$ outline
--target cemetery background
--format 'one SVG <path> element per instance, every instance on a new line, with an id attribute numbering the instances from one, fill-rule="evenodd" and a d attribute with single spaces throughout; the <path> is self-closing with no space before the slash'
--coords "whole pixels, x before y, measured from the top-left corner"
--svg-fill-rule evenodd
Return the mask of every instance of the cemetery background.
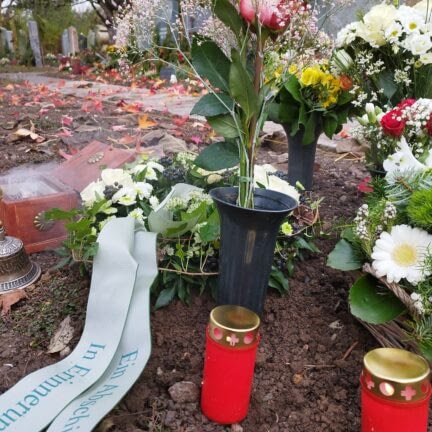
<path id="1" fill-rule="evenodd" d="M 366 173 L 350 153 L 353 147 L 346 147 L 345 157 L 322 150 L 318 151 L 314 191 L 316 197 L 325 199 L 321 214 L 323 235 L 316 242 L 321 252 L 298 264 L 294 277 L 290 281 L 290 295 L 280 298 L 274 291 L 269 295 L 264 316 L 263 339 L 259 352 L 250 414 L 242 426 L 233 427 L 231 431 L 331 431 L 350 432 L 359 430 L 358 378 L 363 354 L 376 345 L 369 334 L 348 314 L 347 291 L 353 280 L 351 276 L 325 267 L 326 256 L 335 243 L 337 225 L 355 213 L 363 197 L 356 187 Z M 36 85 L 2 81 L 0 91 L 0 153 L 5 156 L 0 160 L 0 176 L 12 168 L 28 169 L 28 164 L 63 161 L 59 154 L 71 154 L 95 138 L 121 148 L 136 146 L 136 126 L 145 104 L 124 108 L 111 90 L 100 90 L 96 96 L 90 88 L 80 89 L 80 97 L 59 93 L 65 83 L 58 82 L 58 92 L 42 84 Z M 201 296 L 195 295 L 189 307 L 175 300 L 167 308 L 152 312 L 153 351 L 150 361 L 142 377 L 125 399 L 101 424 L 99 431 L 226 431 L 231 429 L 209 423 L 201 414 L 197 397 L 201 379 L 205 327 L 209 312 L 214 305 L 208 292 Z M 31 256 L 43 267 L 43 278 L 27 290 L 27 297 L 0 321 L 0 343 L 4 348 L 0 354 L 0 392 L 4 391 L 30 372 L 58 360 L 58 355 L 48 355 L 46 351 L 49 340 L 63 319 L 70 315 L 75 330 L 70 349 L 76 344 L 82 330 L 89 280 L 75 269 L 51 270 L 59 261 L 55 253 L 45 252 Z M 161 130 L 184 141 L 182 149 L 198 150 L 208 138 L 209 130 L 195 126 L 196 120 L 153 111 L 148 118 L 157 124 L 139 134 Z M 283 170 L 286 165 L 286 143 L 279 146 L 269 142 L 260 156 L 262 162 L 272 163 Z M 79 43 L 78 31 L 69 26 L 62 31 L 61 43 L 64 56 L 73 53 Z M 172 385 L 186 381 L 193 382 L 192 391 L 181 391 L 179 396 L 169 391 Z M 16 135 L 18 128 L 33 128 L 44 141 Z M 38 58 L 35 27 L 29 24 L 32 35 L 34 57 Z M 142 147 L 157 154 L 163 148 L 143 142 Z M 164 96 L 168 105 L 171 97 L 168 93 Z M 65 118 L 73 120 L 66 128 Z M 337 29 L 342 23 L 334 23 Z"/>

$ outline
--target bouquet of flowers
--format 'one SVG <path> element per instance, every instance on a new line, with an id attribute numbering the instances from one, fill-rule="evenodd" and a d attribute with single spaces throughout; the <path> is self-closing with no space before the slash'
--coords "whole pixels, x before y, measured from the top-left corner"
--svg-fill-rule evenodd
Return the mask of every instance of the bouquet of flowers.
<path id="1" fill-rule="evenodd" d="M 403 166 L 413 161 L 413 157 L 421 163 L 429 165 L 432 154 L 432 99 L 405 99 L 394 108 L 384 112 L 378 107 L 369 102 L 365 107 L 366 114 L 358 119 L 360 125 L 352 130 L 352 136 L 367 146 L 366 161 L 370 168 L 380 170 L 387 164 L 387 171 L 390 163 L 397 157 Z M 402 155 L 402 150 L 404 157 L 400 159 Z"/>
<path id="2" fill-rule="evenodd" d="M 220 237 L 219 218 L 217 210 L 207 192 L 211 188 L 223 185 L 230 185 L 237 180 L 237 170 L 222 170 L 218 172 L 208 172 L 194 165 L 195 154 L 180 153 L 173 157 L 164 157 L 157 160 L 142 159 L 121 169 L 106 169 L 102 171 L 100 179 L 89 184 L 81 193 L 82 207 L 71 211 L 53 209 L 46 213 L 48 218 L 66 220 L 68 233 L 62 252 L 64 259 L 62 265 L 77 261 L 82 263 L 91 262 L 97 251 L 97 236 L 105 224 L 113 218 L 131 216 L 145 229 L 160 233 L 158 240 L 159 277 L 157 283 L 158 291 L 157 308 L 166 305 L 177 295 L 183 301 L 189 301 L 191 287 L 195 285 L 202 291 L 213 282 L 218 272 L 218 260 Z M 301 257 L 301 250 L 318 251 L 307 236 L 295 235 L 306 230 L 317 221 L 317 207 L 302 205 L 300 211 L 282 225 L 275 253 L 275 262 L 269 284 L 283 293 L 288 289 L 287 275 L 292 274 L 294 258 Z M 285 181 L 282 174 L 269 165 L 256 165 L 256 187 L 263 187 L 285 193 L 300 201 L 300 193 Z"/>
<path id="3" fill-rule="evenodd" d="M 351 112 L 351 96 L 352 81 L 347 75 L 334 73 L 327 63 L 318 63 L 304 67 L 291 65 L 286 75 L 283 79 L 283 86 L 271 108 L 270 116 L 275 122 L 290 124 L 291 136 L 299 132 L 304 133 L 302 141 L 303 144 L 311 144 L 317 133 L 323 131 L 330 138 L 341 130 Z"/>
<path id="4" fill-rule="evenodd" d="M 384 164 L 388 170 L 385 178 L 375 178 L 370 185 L 371 189 L 366 198 L 366 203 L 360 207 L 353 222 L 342 234 L 342 238 L 328 257 L 328 266 L 342 270 L 354 270 L 363 268 L 366 275 L 357 280 L 351 288 L 349 300 L 352 313 L 366 325 L 382 344 L 389 346 L 410 346 L 419 351 L 432 362 L 432 169 L 418 162 L 415 170 L 402 164 Z"/>
<path id="5" fill-rule="evenodd" d="M 352 91 L 356 96 L 356 104 L 360 107 L 367 101 L 378 103 L 382 106 L 388 103 L 392 105 L 405 98 L 432 98 L 432 27 L 427 9 L 428 0 L 424 0 L 414 7 L 402 5 L 397 7 L 392 4 L 383 3 L 375 6 L 359 21 L 349 24 L 338 33 L 336 44 L 342 50 L 339 54 L 339 67 L 353 77 L 355 84 Z"/>

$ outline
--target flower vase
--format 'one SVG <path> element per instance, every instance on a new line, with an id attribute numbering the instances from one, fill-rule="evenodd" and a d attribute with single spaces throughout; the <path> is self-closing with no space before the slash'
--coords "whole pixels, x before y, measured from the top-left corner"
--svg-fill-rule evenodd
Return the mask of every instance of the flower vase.
<path id="1" fill-rule="evenodd" d="M 318 140 L 322 132 L 322 130 L 320 126 L 315 129 L 314 141 L 309 144 L 302 144 L 304 133 L 304 129 L 300 129 L 296 134 L 291 135 L 291 124 L 282 124 L 288 139 L 288 181 L 291 185 L 295 185 L 299 181 L 306 190 L 311 190 L 313 185 L 313 178 L 315 157 Z"/>
<path id="2" fill-rule="evenodd" d="M 222 187 L 211 190 L 210 194 L 216 205 L 220 216 L 221 236 L 219 259 L 219 276 L 216 300 L 219 305 L 239 305 L 247 308 L 261 315 L 263 311 L 267 288 L 273 260 L 276 238 L 281 224 L 286 216 L 297 207 L 297 201 L 285 194 L 265 189 L 256 189 L 254 193 L 255 209 L 244 208 L 237 205 L 238 187 Z"/>

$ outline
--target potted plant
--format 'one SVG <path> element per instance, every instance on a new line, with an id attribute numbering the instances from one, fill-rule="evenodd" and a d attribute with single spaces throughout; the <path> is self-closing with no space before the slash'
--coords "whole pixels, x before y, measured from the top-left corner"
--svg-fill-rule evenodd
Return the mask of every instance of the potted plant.
<path id="1" fill-rule="evenodd" d="M 292 65 L 284 79 L 283 85 L 271 107 L 271 119 L 284 127 L 288 140 L 289 147 L 288 170 L 288 179 L 291 184 L 301 183 L 306 190 L 311 190 L 313 182 L 313 172 L 316 149 L 319 136 L 323 131 L 330 139 L 335 134 L 341 131 L 343 125 L 352 111 L 352 95 L 350 91 L 352 87 L 352 80 L 346 75 L 335 75 L 330 69 L 326 61 L 303 67 Z"/>

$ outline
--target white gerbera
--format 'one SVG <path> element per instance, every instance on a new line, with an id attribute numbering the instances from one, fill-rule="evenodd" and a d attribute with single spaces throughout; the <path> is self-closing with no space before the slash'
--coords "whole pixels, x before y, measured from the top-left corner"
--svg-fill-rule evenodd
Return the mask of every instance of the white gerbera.
<path id="1" fill-rule="evenodd" d="M 125 206 L 128 206 L 136 204 L 136 200 L 137 192 L 135 188 L 133 187 L 124 187 L 121 189 L 113 195 L 112 200 L 113 203 L 118 203 Z"/>
<path id="2" fill-rule="evenodd" d="M 424 262 L 429 250 L 432 246 L 432 236 L 425 231 L 418 228 L 413 228 L 407 225 L 397 225 L 392 228 L 390 233 L 384 231 L 376 242 L 371 256 L 373 260 L 372 265 L 379 277 L 386 276 L 388 282 L 398 282 L 404 278 L 409 282 L 415 285 L 422 281 L 425 277 L 429 275 L 424 266 Z"/>
<path id="3" fill-rule="evenodd" d="M 138 182 L 134 184 L 134 188 L 136 192 L 141 200 L 149 198 L 153 190 L 153 186 L 151 184 L 144 182 Z"/>

